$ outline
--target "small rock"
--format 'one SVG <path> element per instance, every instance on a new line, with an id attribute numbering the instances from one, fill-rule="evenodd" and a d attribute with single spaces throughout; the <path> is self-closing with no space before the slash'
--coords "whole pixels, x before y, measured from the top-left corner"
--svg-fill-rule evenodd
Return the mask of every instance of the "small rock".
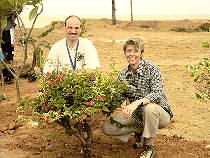
<path id="1" fill-rule="evenodd" d="M 57 158 L 63 158 L 62 154 L 60 153 L 58 153 Z"/>
<path id="2" fill-rule="evenodd" d="M 4 132 L 8 130 L 8 127 L 2 127 L 0 130 L 2 132 Z"/>
<path id="3" fill-rule="evenodd" d="M 40 155 L 41 152 L 37 151 L 37 152 L 32 153 L 32 155 Z"/>
<path id="4" fill-rule="evenodd" d="M 55 149 L 54 150 L 53 145 L 49 145 L 45 147 L 45 150 L 51 152 L 53 152 Z"/>
<path id="5" fill-rule="evenodd" d="M 39 126 L 39 122 L 31 120 L 28 122 L 27 123 L 27 127 L 30 128 L 37 128 Z"/>
<path id="6" fill-rule="evenodd" d="M 7 133 L 11 135 L 13 135 L 15 132 L 15 130 L 8 130 Z"/>
<path id="7" fill-rule="evenodd" d="M 20 140 L 25 140 L 30 136 L 26 134 L 23 134 L 16 137 Z"/>
<path id="8" fill-rule="evenodd" d="M 206 149 L 210 149 L 210 144 L 205 147 Z"/>
<path id="9" fill-rule="evenodd" d="M 12 130 L 16 129 L 16 123 L 15 122 L 11 122 L 8 126 L 8 130 Z"/>

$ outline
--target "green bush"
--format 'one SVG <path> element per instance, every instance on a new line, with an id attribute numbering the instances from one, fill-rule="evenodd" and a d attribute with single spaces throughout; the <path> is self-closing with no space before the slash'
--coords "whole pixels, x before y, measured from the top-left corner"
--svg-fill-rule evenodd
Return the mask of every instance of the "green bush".
<path id="1" fill-rule="evenodd" d="M 204 23 L 195 28 L 193 28 L 187 27 L 189 28 L 183 27 L 175 27 L 169 30 L 172 30 L 170 31 L 181 32 L 210 32 L 210 23 Z"/>
<path id="2" fill-rule="evenodd" d="M 87 23 L 85 19 L 81 19 L 81 31 L 80 36 L 84 36 L 87 31 Z"/>
<path id="3" fill-rule="evenodd" d="M 31 106 L 34 112 L 38 112 L 40 114 L 44 116 L 48 116 L 49 119 L 53 121 L 59 121 L 63 118 L 74 119 L 80 119 L 81 115 L 92 116 L 98 111 L 102 111 L 107 114 L 109 114 L 120 105 L 124 98 L 122 94 L 127 88 L 126 83 L 118 81 L 116 78 L 116 73 L 104 73 L 96 71 L 90 72 L 86 71 L 74 72 L 68 71 L 63 72 L 58 73 L 54 72 L 51 74 L 47 74 L 40 79 L 41 85 L 40 94 L 29 102 L 30 105 L 25 105 L 26 107 Z"/>
<path id="4" fill-rule="evenodd" d="M 194 32 L 198 31 L 198 30 L 190 28 L 178 27 L 174 27 L 176 28 L 172 28 L 171 31 L 180 32 Z"/>
<path id="5" fill-rule="evenodd" d="M 200 27 L 199 25 L 197 29 L 204 32 L 210 32 L 210 28 L 209 30 L 210 26 L 210 23 L 204 23 L 200 25 Z"/>
<path id="6" fill-rule="evenodd" d="M 190 71 L 192 76 L 194 77 L 194 81 L 196 90 L 196 97 L 199 99 L 205 100 L 209 100 L 210 98 L 210 59 L 208 58 L 203 58 L 202 61 L 195 65 L 190 65 L 188 66 L 188 70 Z"/>
<path id="7" fill-rule="evenodd" d="M 40 94 L 33 99 L 29 100 L 23 100 L 17 110 L 22 113 L 28 109 L 32 109 L 34 116 L 39 116 L 40 119 L 50 123 L 53 122 L 57 122 L 63 126 L 67 134 L 76 136 L 80 141 L 82 148 L 83 153 L 83 157 L 87 158 L 91 157 L 92 132 L 91 127 L 92 118 L 96 113 L 101 111 L 108 115 L 114 110 L 121 105 L 121 104 L 125 99 L 123 96 L 124 91 L 127 90 L 127 84 L 116 79 L 116 73 L 105 73 L 94 71 L 90 72 L 86 71 L 73 72 L 69 71 L 65 71 L 61 72 L 54 72 L 41 77 L 40 81 L 41 83 Z"/>
<path id="8" fill-rule="evenodd" d="M 202 41 L 202 47 L 205 48 L 210 48 L 209 42 L 208 41 L 204 41 L 203 43 Z"/>

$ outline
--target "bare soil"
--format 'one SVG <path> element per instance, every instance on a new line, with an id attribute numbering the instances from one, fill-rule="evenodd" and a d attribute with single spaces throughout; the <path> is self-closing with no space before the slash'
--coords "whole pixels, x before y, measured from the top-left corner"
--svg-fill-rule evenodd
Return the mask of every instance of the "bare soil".
<path id="1" fill-rule="evenodd" d="M 175 116 L 170 125 L 166 128 L 161 130 L 155 139 L 155 143 L 157 151 L 157 158 L 210 158 L 210 150 L 205 147 L 210 144 L 210 108 L 209 103 L 199 102 L 194 95 L 195 90 L 193 86 L 193 80 L 186 68 L 186 65 L 196 63 L 205 57 L 209 57 L 210 53 L 209 49 L 200 47 L 203 41 L 210 41 L 210 37 L 208 32 L 181 33 L 168 31 L 176 26 L 195 27 L 207 21 L 200 20 L 166 21 L 139 21 L 132 24 L 127 22 L 121 22 L 116 26 L 110 25 L 111 21 L 106 19 L 96 20 L 89 19 L 87 25 L 87 37 L 92 40 L 98 50 L 101 64 L 101 70 L 106 71 L 110 71 L 110 64 L 114 64 L 117 70 L 119 70 L 126 66 L 126 61 L 123 54 L 122 49 L 123 40 L 133 36 L 142 37 L 145 41 L 145 58 L 160 66 L 164 82 L 166 94 L 171 105 Z M 55 124 L 51 125 L 40 124 L 39 126 L 34 126 L 26 125 L 16 126 L 15 120 L 19 117 L 16 111 L 16 100 L 15 84 L 7 85 L 4 91 L 9 99 L 0 103 L 0 158 L 78 158 L 82 157 L 79 143 L 76 138 L 66 135 L 62 127 Z M 133 137 L 128 143 L 123 143 L 116 139 L 103 135 L 100 130 L 100 126 L 104 118 L 98 115 L 94 128 L 93 157 L 100 158 L 136 158 L 142 151 L 131 148 L 134 141 Z M 39 82 L 30 83 L 25 80 L 21 80 L 21 94 L 24 96 L 35 96 L 38 92 Z M 63 31 L 63 27 L 60 23 L 54 31 L 45 38 L 52 44 L 53 43 L 64 36 Z M 16 46 L 15 59 L 14 65 L 19 65 L 22 58 L 20 46 Z M 34 30 L 34 36 L 36 36 L 46 28 Z M 46 49 L 45 55 L 48 55 Z"/>

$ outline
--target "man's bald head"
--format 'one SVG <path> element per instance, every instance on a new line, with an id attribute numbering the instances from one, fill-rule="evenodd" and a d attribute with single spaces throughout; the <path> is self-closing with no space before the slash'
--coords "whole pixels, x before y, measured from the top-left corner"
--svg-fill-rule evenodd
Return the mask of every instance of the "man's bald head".
<path id="1" fill-rule="evenodd" d="M 74 15 L 71 15 L 69 16 L 65 19 L 64 23 L 65 27 L 67 25 L 67 21 L 70 19 L 75 18 L 79 20 L 81 24 L 81 20 L 78 16 Z"/>

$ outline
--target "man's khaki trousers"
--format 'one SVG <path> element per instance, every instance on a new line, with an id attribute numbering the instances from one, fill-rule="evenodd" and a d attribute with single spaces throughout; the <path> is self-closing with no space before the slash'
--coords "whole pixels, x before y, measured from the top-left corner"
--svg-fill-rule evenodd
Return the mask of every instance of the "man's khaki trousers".
<path id="1" fill-rule="evenodd" d="M 170 115 L 160 106 L 156 104 L 152 103 L 148 104 L 144 107 L 144 127 L 143 129 L 139 129 L 131 126 L 127 127 L 120 128 L 110 122 L 110 120 L 108 120 L 104 123 L 103 130 L 103 131 L 106 135 L 115 136 L 123 141 L 127 141 L 131 134 L 134 132 L 142 133 L 142 137 L 144 138 L 148 138 L 149 139 L 155 137 L 157 133 L 158 129 L 160 129 L 166 127 L 170 122 Z"/>

